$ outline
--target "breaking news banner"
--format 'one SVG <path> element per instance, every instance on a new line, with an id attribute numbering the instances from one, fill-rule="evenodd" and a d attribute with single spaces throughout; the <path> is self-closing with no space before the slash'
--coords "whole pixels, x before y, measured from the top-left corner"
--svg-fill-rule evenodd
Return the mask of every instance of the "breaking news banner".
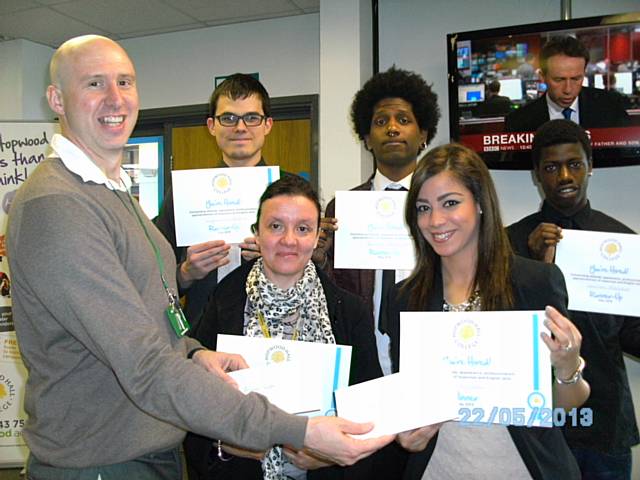
<path id="1" fill-rule="evenodd" d="M 534 136 L 534 132 L 519 132 L 515 133 L 493 133 L 461 135 L 460 141 L 465 145 L 480 153 L 485 152 L 499 152 L 522 151 L 530 150 Z M 608 148 L 636 148 L 640 147 L 640 127 L 622 127 L 618 128 L 603 128 L 586 130 L 591 139 L 593 149 Z"/>

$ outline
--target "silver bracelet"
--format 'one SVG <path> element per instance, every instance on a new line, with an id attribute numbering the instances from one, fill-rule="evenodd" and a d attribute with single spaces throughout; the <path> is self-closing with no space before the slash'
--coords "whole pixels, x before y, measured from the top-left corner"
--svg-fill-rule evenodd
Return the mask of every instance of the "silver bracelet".
<path id="1" fill-rule="evenodd" d="M 569 385 L 576 384 L 582 376 L 582 373 L 585 367 L 586 363 L 584 359 L 579 355 L 579 363 L 577 368 L 573 375 L 567 379 L 562 379 L 556 376 L 556 382 L 562 385 Z"/>
<path id="2" fill-rule="evenodd" d="M 217 440 L 217 455 L 220 460 L 224 462 L 228 462 L 228 461 L 232 460 L 233 456 L 231 456 L 225 457 L 224 453 L 222 449 L 222 444 L 221 440 Z"/>

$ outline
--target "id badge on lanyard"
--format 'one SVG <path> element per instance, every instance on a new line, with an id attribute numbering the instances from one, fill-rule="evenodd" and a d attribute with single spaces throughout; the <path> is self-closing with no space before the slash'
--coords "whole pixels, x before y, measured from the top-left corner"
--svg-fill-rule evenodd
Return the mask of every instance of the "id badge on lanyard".
<path id="1" fill-rule="evenodd" d="M 183 337 L 189 330 L 190 326 L 181 307 L 178 297 L 170 289 L 165 286 L 165 288 L 169 301 L 169 305 L 165 311 L 171 325 L 178 337 Z"/>

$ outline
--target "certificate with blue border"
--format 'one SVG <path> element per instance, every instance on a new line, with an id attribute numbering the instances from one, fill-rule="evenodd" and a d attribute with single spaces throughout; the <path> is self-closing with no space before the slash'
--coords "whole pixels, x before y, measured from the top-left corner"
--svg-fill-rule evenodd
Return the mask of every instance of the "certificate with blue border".
<path id="1" fill-rule="evenodd" d="M 241 354 L 250 366 L 249 370 L 258 369 L 257 375 L 250 378 L 251 389 L 242 384 L 242 378 L 236 378 L 242 392 L 255 391 L 264 395 L 270 400 L 285 397 L 285 404 L 294 406 L 284 409 L 292 413 L 304 414 L 308 416 L 325 415 L 334 415 L 336 410 L 334 395 L 335 390 L 348 386 L 351 360 L 352 346 L 318 343 L 258 337 L 219 334 L 217 342 L 217 351 Z"/>
<path id="2" fill-rule="evenodd" d="M 279 178 L 279 167 L 253 167 L 222 168 L 178 170 L 172 171 L 172 182 L 176 241 L 178 246 L 188 246 L 212 240 L 222 240 L 231 244 L 243 242 L 245 238 L 252 236 L 251 225 L 255 223 L 260 197 L 268 185 Z"/>
<path id="3" fill-rule="evenodd" d="M 481 420 L 486 423 L 544 426 L 541 412 L 552 408 L 552 377 L 549 351 L 539 335 L 543 331 L 548 331 L 543 323 L 545 316 L 544 311 L 505 311 L 501 312 L 402 312 L 400 328 L 400 372 L 418 377 L 431 369 L 437 369 L 452 378 L 455 384 L 457 405 L 461 411 L 482 412 Z"/>

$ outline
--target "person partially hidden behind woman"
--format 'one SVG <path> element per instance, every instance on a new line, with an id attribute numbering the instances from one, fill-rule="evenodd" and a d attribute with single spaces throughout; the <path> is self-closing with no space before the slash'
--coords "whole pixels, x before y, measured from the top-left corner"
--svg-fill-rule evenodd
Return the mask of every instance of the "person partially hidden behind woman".
<path id="1" fill-rule="evenodd" d="M 541 335 L 549 350 L 555 377 L 553 388 L 554 406 L 568 409 L 579 406 L 588 398 L 590 387 L 581 377 L 582 361 L 580 357 L 581 335 L 566 316 L 567 296 L 563 275 L 556 266 L 514 256 L 502 224 L 496 192 L 487 167 L 477 154 L 462 145 L 450 144 L 432 149 L 419 163 L 412 179 L 404 216 L 412 235 L 417 257 L 416 267 L 409 278 L 394 287 L 391 293 L 389 313 L 392 363 L 397 372 L 399 357 L 399 311 L 455 311 L 546 310 L 546 324 L 554 336 Z M 579 479 L 579 471 L 559 429 L 491 425 L 477 429 L 457 422 L 447 422 L 398 434 L 397 441 L 411 453 L 404 478 L 414 479 L 564 479 Z"/>
<path id="2" fill-rule="evenodd" d="M 350 383 L 357 383 L 381 376 L 374 337 L 365 305 L 354 295 L 339 288 L 310 260 L 319 237 L 320 207 L 317 196 L 308 182 L 296 176 L 288 176 L 269 185 L 261 197 L 254 232 L 262 257 L 235 270 L 214 290 L 208 306 L 194 335 L 208 348 L 215 349 L 217 333 L 290 339 L 309 342 L 346 344 L 353 346 Z M 206 479 L 306 479 L 373 478 L 365 470 L 371 467 L 367 460 L 349 468 L 333 466 L 303 450 L 296 451 L 286 446 L 276 447 L 266 452 L 251 452 L 224 444 L 219 452 L 216 441 L 190 434 L 185 443 L 185 454 L 191 477 Z"/>

